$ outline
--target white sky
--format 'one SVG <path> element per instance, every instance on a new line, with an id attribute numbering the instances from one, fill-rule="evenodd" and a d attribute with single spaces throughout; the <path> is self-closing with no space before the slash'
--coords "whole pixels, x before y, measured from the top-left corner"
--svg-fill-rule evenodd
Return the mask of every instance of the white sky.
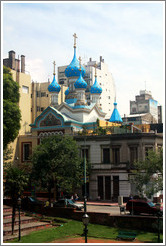
<path id="1" fill-rule="evenodd" d="M 151 91 L 154 99 L 164 106 L 165 91 L 164 74 L 164 62 L 165 54 L 164 45 L 165 29 L 164 22 L 165 15 L 164 11 L 165 7 L 163 1 L 135 2 L 59 2 L 8 2 L 4 1 L 2 6 L 3 15 L 2 20 L 3 40 L 3 58 L 7 58 L 10 50 L 16 51 L 16 58 L 21 55 L 25 55 L 26 67 L 26 71 L 30 72 L 32 80 L 40 82 L 46 82 L 49 77 L 52 81 L 53 67 L 53 61 L 56 60 L 57 67 L 63 65 L 68 65 L 71 61 L 73 57 L 73 34 L 76 33 L 78 37 L 77 42 L 77 59 L 80 55 L 85 63 L 90 57 L 98 62 L 101 55 L 107 63 L 115 81 L 118 107 L 121 116 L 129 113 L 129 104 L 130 100 L 135 100 L 135 96 L 138 95 L 140 90 L 144 90 L 146 80 L 146 89 Z"/>

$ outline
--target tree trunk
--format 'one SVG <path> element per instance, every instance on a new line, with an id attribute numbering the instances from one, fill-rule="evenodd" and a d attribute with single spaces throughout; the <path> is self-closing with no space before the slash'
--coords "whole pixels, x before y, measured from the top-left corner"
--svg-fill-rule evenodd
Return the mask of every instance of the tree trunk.
<path id="1" fill-rule="evenodd" d="M 56 199 L 56 181 L 54 179 L 54 202 Z"/>
<path id="2" fill-rule="evenodd" d="M 13 203 L 12 216 L 12 236 L 14 232 L 15 215 L 16 211 L 16 202 L 14 199 Z"/>
<path id="3" fill-rule="evenodd" d="M 48 192 L 49 196 L 48 201 L 49 199 L 49 206 L 51 206 L 51 186 L 49 184 L 48 188 Z"/>

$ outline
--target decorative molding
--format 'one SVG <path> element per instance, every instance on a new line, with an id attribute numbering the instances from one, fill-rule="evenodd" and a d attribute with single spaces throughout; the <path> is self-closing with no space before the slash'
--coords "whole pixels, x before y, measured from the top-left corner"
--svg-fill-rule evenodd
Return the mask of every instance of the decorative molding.
<path id="1" fill-rule="evenodd" d="M 40 127 L 47 126 L 61 126 L 62 125 L 60 120 L 51 113 L 50 113 L 44 118 L 46 119 L 41 120 L 39 127 L 40 125 Z"/>

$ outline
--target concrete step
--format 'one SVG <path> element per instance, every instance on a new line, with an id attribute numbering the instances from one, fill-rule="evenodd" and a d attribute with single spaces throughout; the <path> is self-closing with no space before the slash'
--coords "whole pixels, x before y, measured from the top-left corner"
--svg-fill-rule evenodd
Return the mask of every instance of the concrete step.
<path id="1" fill-rule="evenodd" d="M 22 224 L 21 225 L 21 232 L 26 231 L 33 231 L 37 229 L 43 229 L 41 228 L 50 226 L 50 223 L 44 222 L 30 222 L 32 223 Z M 11 235 L 12 231 L 12 230 L 11 226 L 7 227 L 4 227 L 3 230 L 3 235 Z M 14 233 L 18 233 L 19 231 L 19 227 L 17 224 L 14 228 Z"/>
<path id="2" fill-rule="evenodd" d="M 47 223 L 44 225 L 40 225 L 42 226 L 28 228 L 27 230 L 22 230 L 21 228 L 21 237 L 25 235 L 28 235 L 30 232 L 35 231 L 41 230 L 46 228 L 46 227 L 48 228 L 53 226 L 51 224 L 47 225 L 49 224 Z M 13 235 L 10 234 L 12 233 L 5 235 L 3 235 L 3 242 L 6 242 L 19 237 L 19 232 L 17 231 L 16 233 L 15 231 Z"/>
<path id="3" fill-rule="evenodd" d="M 10 212 L 4 212 L 3 215 L 3 219 L 12 218 L 12 212 L 8 211 Z M 17 210 L 15 216 L 16 217 L 18 217 L 19 216 L 19 212 Z M 24 215 L 24 212 L 21 211 L 20 214 L 20 216 L 22 216 Z"/>
<path id="4" fill-rule="evenodd" d="M 21 219 L 21 224 L 23 224 L 33 222 L 38 221 L 37 218 L 33 217 L 26 216 L 22 216 Z M 12 218 L 5 218 L 3 221 L 3 226 L 6 227 L 13 225 L 12 224 Z M 15 225 L 18 225 L 19 223 L 19 217 L 16 217 L 15 220 Z"/>
<path id="5" fill-rule="evenodd" d="M 3 207 L 3 212 L 11 212 L 12 214 L 12 208 L 10 207 L 5 207 L 4 209 Z"/>

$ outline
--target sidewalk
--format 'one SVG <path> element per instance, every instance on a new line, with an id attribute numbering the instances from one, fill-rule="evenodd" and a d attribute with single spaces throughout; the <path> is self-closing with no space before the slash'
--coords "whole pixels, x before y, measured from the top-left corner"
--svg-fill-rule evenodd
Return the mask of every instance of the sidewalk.
<path id="1" fill-rule="evenodd" d="M 88 237 L 87 243 L 108 243 L 106 244 L 111 243 L 118 244 L 119 246 L 119 243 L 144 243 L 136 239 L 133 241 L 127 241 L 129 240 L 122 241 L 118 240 L 104 239 L 94 238 L 90 238 Z M 50 243 L 85 243 L 85 239 L 83 237 L 80 237 L 76 238 L 67 238 L 55 240 Z"/>
<path id="2" fill-rule="evenodd" d="M 110 206 L 114 207 L 119 206 L 118 203 L 113 202 L 115 203 L 111 202 L 101 201 L 87 201 L 86 204 L 89 205 L 104 206 Z M 79 203 L 84 204 L 84 201 L 76 201 L 76 203 Z M 123 203 L 123 205 L 126 205 L 126 203 Z"/>

